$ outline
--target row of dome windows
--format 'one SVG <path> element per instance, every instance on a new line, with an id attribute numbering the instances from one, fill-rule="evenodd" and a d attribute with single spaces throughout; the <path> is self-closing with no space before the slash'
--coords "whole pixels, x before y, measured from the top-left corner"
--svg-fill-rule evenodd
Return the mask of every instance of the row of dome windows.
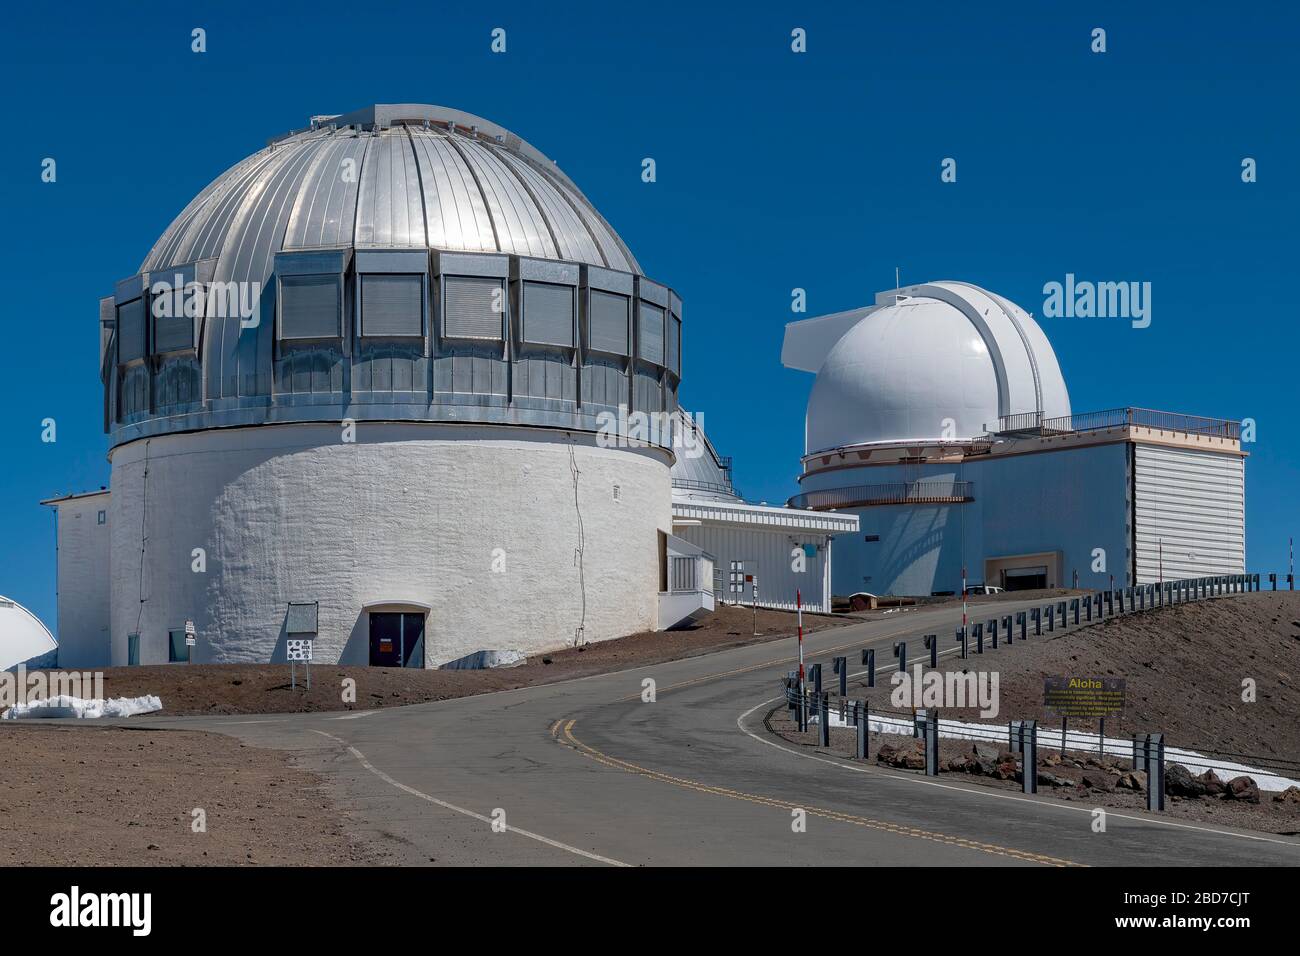
<path id="1" fill-rule="evenodd" d="M 431 272 L 428 252 L 359 250 L 352 265 L 345 250 L 334 254 L 283 254 L 277 256 L 274 305 L 277 340 L 285 347 L 342 340 L 345 333 L 344 310 L 351 303 L 357 336 L 371 340 L 420 341 L 432 326 L 445 344 L 503 341 L 511 334 L 512 316 L 517 317 L 515 340 L 527 344 L 595 352 L 643 361 L 681 375 L 681 300 L 665 287 L 644 278 L 587 266 L 515 257 L 433 253 L 436 265 Z M 175 271 L 176 294 L 169 277 L 141 277 L 133 299 L 115 298 L 116 364 L 125 366 L 154 356 L 197 351 L 204 313 L 227 316 L 237 307 L 244 325 L 263 307 L 261 290 L 218 288 L 221 284 L 193 279 L 202 272 L 192 265 Z"/>

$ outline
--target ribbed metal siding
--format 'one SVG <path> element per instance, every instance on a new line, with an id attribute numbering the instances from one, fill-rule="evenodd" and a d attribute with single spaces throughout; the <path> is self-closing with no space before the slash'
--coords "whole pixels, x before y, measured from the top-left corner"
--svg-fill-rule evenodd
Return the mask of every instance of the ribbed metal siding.
<path id="1" fill-rule="evenodd" d="M 758 529 L 707 522 L 699 526 L 677 526 L 674 533 L 712 555 L 723 574 L 721 599 L 730 603 L 738 599 L 728 589 L 731 561 L 744 561 L 744 573 L 757 575 L 759 583 L 759 606 L 795 610 L 797 591 L 801 594 L 804 609 L 829 612 L 830 604 L 824 535 L 788 532 L 783 529 Z M 806 558 L 805 572 L 794 572 L 792 550 L 805 543 L 818 544 L 819 548 L 814 556 Z M 741 599 L 747 605 L 752 598 L 748 585 Z"/>
<path id="2" fill-rule="evenodd" d="M 494 306 L 504 306 L 504 284 L 500 279 L 473 277 L 448 276 L 443 278 L 445 311 L 444 334 L 451 337 L 477 339 L 502 340 L 502 314 Z"/>
<path id="3" fill-rule="evenodd" d="M 538 282 L 525 282 L 523 290 L 523 338 L 526 342 L 571 347 L 574 343 L 574 289 L 570 286 Z"/>
<path id="4" fill-rule="evenodd" d="M 1244 461 L 1240 456 L 1209 451 L 1163 447 L 1138 443 L 1135 448 L 1135 539 L 1136 575 L 1139 583 L 1158 581 L 1163 571 L 1164 580 L 1224 573 L 1241 573 L 1245 571 Z"/>
<path id="5" fill-rule="evenodd" d="M 664 365 L 664 318 L 665 310 L 655 305 L 642 301 L 640 305 L 639 314 L 638 354 L 640 358 L 658 365 Z"/>
<path id="6" fill-rule="evenodd" d="M 697 586 L 696 574 L 697 562 L 695 556 L 687 557 L 673 556 L 672 561 L 672 574 L 671 591 L 694 591 Z"/>
<path id="7" fill-rule="evenodd" d="M 658 373 L 644 367 L 638 367 L 634 373 L 633 396 L 633 408 L 638 411 L 650 413 L 656 413 L 664 411 L 663 389 L 658 377 Z M 657 427 L 652 422 L 652 430 Z"/>
<path id="8" fill-rule="evenodd" d="M 135 299 L 117 307 L 118 339 L 118 361 L 123 363 L 145 357 L 146 341 L 145 313 L 143 299 Z"/>
<path id="9" fill-rule="evenodd" d="M 341 287 L 340 277 L 336 275 L 293 275 L 281 277 L 280 336 L 285 339 L 334 337 L 340 335 Z"/>
<path id="10" fill-rule="evenodd" d="M 625 356 L 629 353 L 628 319 L 630 306 L 629 297 L 603 291 L 591 289 L 589 304 L 589 345 L 591 349 Z"/>
<path id="11" fill-rule="evenodd" d="M 367 274 L 362 276 L 361 334 L 367 336 L 420 336 L 423 332 L 423 292 L 424 276 L 399 274 Z"/>

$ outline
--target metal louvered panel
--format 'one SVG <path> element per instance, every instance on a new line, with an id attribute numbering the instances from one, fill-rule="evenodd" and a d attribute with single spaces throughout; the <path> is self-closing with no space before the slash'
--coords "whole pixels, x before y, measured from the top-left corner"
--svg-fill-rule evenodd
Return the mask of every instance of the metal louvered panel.
<path id="1" fill-rule="evenodd" d="M 288 606 L 285 622 L 285 631 L 289 634 L 314 634 L 318 632 L 318 602 L 291 602 Z"/>
<path id="2" fill-rule="evenodd" d="M 195 319 L 183 314 L 179 316 L 154 317 L 153 353 L 162 353 L 192 349 L 195 345 L 194 339 Z"/>
<path id="3" fill-rule="evenodd" d="M 421 336 L 423 332 L 423 292 L 424 276 L 403 274 L 366 274 L 362 276 L 361 331 L 362 336 Z"/>
<path id="4" fill-rule="evenodd" d="M 454 276 L 443 276 L 444 319 L 443 326 L 444 335 L 455 338 L 503 340 L 504 281 L 493 278 Z"/>
<path id="5" fill-rule="evenodd" d="M 118 363 L 124 363 L 143 358 L 146 352 L 146 337 L 145 314 L 143 299 L 139 298 L 117 306 L 118 348 Z"/>
<path id="6" fill-rule="evenodd" d="M 629 297 L 599 290 L 593 288 L 590 292 L 589 307 L 589 345 L 591 349 L 625 356 L 629 354 L 628 318 L 630 301 Z"/>
<path id="7" fill-rule="evenodd" d="M 680 360 L 681 321 L 676 315 L 672 315 L 669 320 L 667 347 L 667 367 L 680 376 L 681 369 Z"/>
<path id="8" fill-rule="evenodd" d="M 113 331 L 116 326 L 116 308 L 114 296 L 100 297 L 99 306 L 100 341 L 99 358 L 101 369 L 104 365 Z"/>
<path id="9" fill-rule="evenodd" d="M 524 282 L 523 287 L 523 338 L 525 342 L 570 347 L 574 345 L 574 289 L 570 286 L 539 282 Z"/>
<path id="10" fill-rule="evenodd" d="M 341 277 L 333 274 L 318 275 L 288 275 L 280 277 L 280 338 L 285 339 L 307 339 L 337 337 L 340 333 L 341 307 Z"/>
<path id="11" fill-rule="evenodd" d="M 1180 578 L 1243 572 L 1245 567 L 1244 486 L 1244 460 L 1238 455 L 1137 443 L 1135 447 L 1135 549 L 1137 582 L 1143 583 Z"/>
<path id="12" fill-rule="evenodd" d="M 664 331 L 665 309 L 641 300 L 639 315 L 638 357 L 657 365 L 664 365 Z"/>

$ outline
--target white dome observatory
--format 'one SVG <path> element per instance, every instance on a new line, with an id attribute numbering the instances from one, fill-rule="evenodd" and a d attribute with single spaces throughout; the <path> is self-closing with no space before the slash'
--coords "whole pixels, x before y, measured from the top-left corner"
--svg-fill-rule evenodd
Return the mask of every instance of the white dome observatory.
<path id="1" fill-rule="evenodd" d="M 879 294 L 876 306 L 808 322 L 812 338 L 804 345 L 787 338 L 785 364 L 804 368 L 823 350 L 808 405 L 806 427 L 806 453 L 876 444 L 929 445 L 970 440 L 997 426 L 999 417 L 1040 411 L 1047 418 L 1070 415 L 1069 396 L 1054 353 L 1040 327 L 1024 310 L 1000 296 L 966 283 L 941 281 Z"/>

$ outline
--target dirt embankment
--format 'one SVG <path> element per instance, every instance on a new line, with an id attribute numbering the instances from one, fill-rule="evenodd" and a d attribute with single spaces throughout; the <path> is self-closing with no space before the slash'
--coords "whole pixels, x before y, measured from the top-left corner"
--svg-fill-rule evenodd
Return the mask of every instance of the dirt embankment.
<path id="1" fill-rule="evenodd" d="M 1048 633 L 1006 646 L 1005 637 L 995 652 L 985 640 L 985 653 L 962 661 L 954 655 L 939 660 L 939 669 L 997 673 L 999 678 L 999 712 L 993 722 L 1035 718 L 1048 728 L 1061 724 L 1042 707 L 1045 677 L 1112 677 L 1126 680 L 1126 704 L 1123 717 L 1106 720 L 1107 736 L 1120 737 L 1135 733 L 1164 732 L 1168 746 L 1300 758 L 1300 592 L 1262 592 L 1127 615 L 1076 631 Z M 892 687 L 887 678 L 872 689 L 851 681 L 850 697 L 868 700 L 872 707 L 889 710 Z M 944 718 L 980 720 L 977 709 L 944 708 Z M 1244 702 L 1245 681 L 1253 682 L 1255 702 Z M 1086 728 L 1071 721 L 1071 729 L 1096 731 L 1095 723 Z M 953 646 L 951 638 L 940 644 L 943 651 Z M 912 664 L 929 662 L 913 657 Z"/>
<path id="2" fill-rule="evenodd" d="M 4 782 L 4 811 L 0 815 L 0 866 L 305 865 L 346 866 L 384 863 L 381 852 L 346 836 L 343 812 L 329 798 L 322 778 L 290 766 L 288 754 L 246 746 L 219 734 L 87 726 L 5 724 L 0 726 L 0 777 Z"/>
<path id="3" fill-rule="evenodd" d="M 462 697 L 572 679 L 690 657 L 735 646 L 766 642 L 795 633 L 795 614 L 759 608 L 756 617 L 750 608 L 723 606 L 691 628 L 640 634 L 532 656 L 521 666 L 496 670 L 454 671 L 326 665 L 311 666 L 312 690 L 306 691 L 303 670 L 298 668 L 298 690 L 291 690 L 289 665 L 160 665 L 105 668 L 104 692 L 106 697 L 134 697 L 152 693 L 162 699 L 164 715 L 238 714 L 372 709 Z M 852 618 L 804 613 L 805 633 L 855 622 Z M 344 700 L 346 679 L 355 681 L 355 701 Z"/>
<path id="4" fill-rule="evenodd" d="M 1146 792 L 1118 785 L 1131 763 L 1080 752 L 1061 753 L 1052 736 L 1062 724 L 1042 706 L 1045 677 L 1124 677 L 1127 686 L 1124 716 L 1106 720 L 1106 737 L 1127 737 L 1133 733 L 1164 732 L 1167 746 L 1218 754 L 1239 764 L 1281 767 L 1300 758 L 1300 592 L 1263 592 L 1130 615 L 1072 632 L 1032 637 L 975 656 L 940 658 L 938 670 L 998 673 L 998 715 L 990 720 L 990 746 L 1005 751 L 1007 720 L 1038 719 L 1040 768 L 1053 782 L 1039 788 L 1058 798 L 1133 809 L 1145 808 Z M 1222 794 L 1170 797 L 1167 810 L 1178 816 L 1283 833 L 1300 832 L 1300 799 L 1275 800 L 1266 790 L 1258 802 L 1225 799 Z M 1002 780 L 964 765 L 950 772 L 950 761 L 972 758 L 972 741 L 941 742 L 941 768 L 959 779 L 1014 789 L 1015 779 Z M 878 713 L 893 712 L 889 677 L 868 690 L 862 680 L 850 682 L 849 697 L 864 700 Z M 816 746 L 814 734 L 798 734 L 781 707 L 768 720 L 771 730 L 793 743 Z M 872 758 L 885 743 L 909 751 L 916 745 L 910 738 L 871 735 Z M 854 731 L 833 729 L 831 751 L 851 753 Z M 940 708 L 941 717 L 980 723 L 977 709 Z M 1097 731 L 1097 725 L 1071 721 L 1070 731 Z M 1300 779 L 1300 771 L 1283 775 Z"/>

